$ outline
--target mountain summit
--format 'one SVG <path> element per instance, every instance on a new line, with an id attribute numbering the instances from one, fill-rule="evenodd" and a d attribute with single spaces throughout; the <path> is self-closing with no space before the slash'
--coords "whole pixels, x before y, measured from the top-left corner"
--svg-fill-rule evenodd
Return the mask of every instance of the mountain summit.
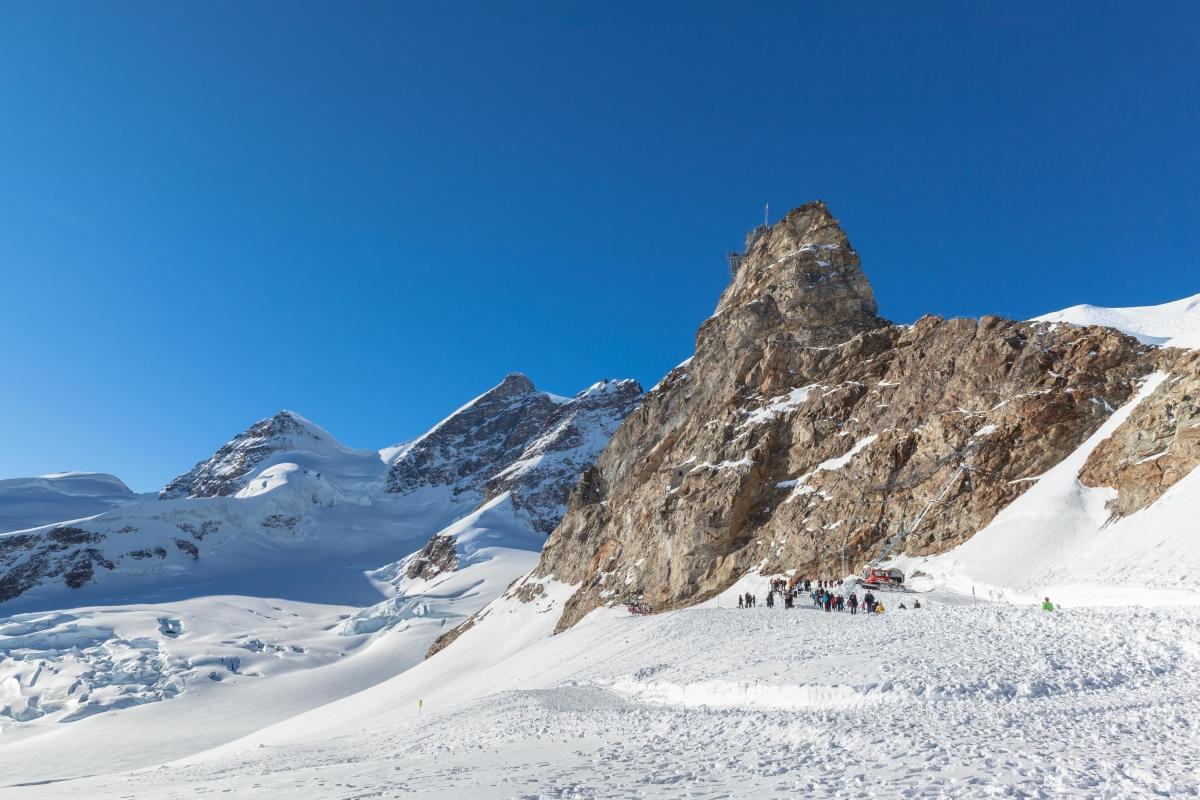
<path id="1" fill-rule="evenodd" d="M 274 454 L 289 450 L 322 450 L 331 449 L 346 450 L 329 433 L 303 417 L 284 409 L 269 419 L 260 420 L 225 444 L 212 456 L 170 482 L 160 492 L 160 499 L 175 499 L 185 497 L 199 498 L 231 495 L 238 491 L 253 468 Z"/>
<path id="2" fill-rule="evenodd" d="M 468 403 L 405 448 L 396 456 L 387 476 L 387 492 L 404 495 L 420 492 L 447 491 L 458 501 L 476 505 L 507 491 L 512 492 L 514 509 L 533 528 L 548 534 L 562 517 L 568 493 L 584 469 L 592 464 L 622 419 L 638 404 L 643 392 L 635 380 L 601 381 L 569 399 L 538 391 L 530 379 L 519 373 L 510 373 L 500 384 Z"/>
<path id="3" fill-rule="evenodd" d="M 889 324 L 879 316 L 871 285 L 861 268 L 860 259 L 840 225 L 822 201 L 813 201 L 793 210 L 771 228 L 761 226 L 751 231 L 731 282 L 719 300 L 717 314 L 736 318 L 723 327 L 741 339 L 768 328 L 789 333 L 799 345 L 824 346 L 841 343 L 862 332 Z"/>

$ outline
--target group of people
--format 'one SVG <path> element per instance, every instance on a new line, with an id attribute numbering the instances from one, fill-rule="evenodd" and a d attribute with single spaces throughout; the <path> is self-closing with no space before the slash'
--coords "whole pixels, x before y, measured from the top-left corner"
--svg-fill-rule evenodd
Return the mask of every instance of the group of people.
<path id="1" fill-rule="evenodd" d="M 829 612 L 848 612 L 853 615 L 858 614 L 860 608 L 867 614 L 885 613 L 885 605 L 868 589 L 860 600 L 856 591 L 845 592 L 844 584 L 830 580 L 790 579 L 776 578 L 769 581 L 766 604 L 769 609 L 776 605 L 776 594 L 780 597 L 785 608 L 794 608 L 797 597 L 807 595 L 815 606 Z M 738 596 L 738 608 L 756 608 L 758 598 L 749 592 Z M 922 608 L 919 599 L 914 599 L 912 609 Z M 907 610 L 908 606 L 902 601 L 898 606 L 898 610 Z"/>
<path id="2" fill-rule="evenodd" d="M 738 608 L 751 608 L 756 606 L 757 597 L 751 593 L 747 592 L 743 595 L 738 595 Z M 769 594 L 767 602 L 768 607 L 773 606 L 773 601 Z"/>

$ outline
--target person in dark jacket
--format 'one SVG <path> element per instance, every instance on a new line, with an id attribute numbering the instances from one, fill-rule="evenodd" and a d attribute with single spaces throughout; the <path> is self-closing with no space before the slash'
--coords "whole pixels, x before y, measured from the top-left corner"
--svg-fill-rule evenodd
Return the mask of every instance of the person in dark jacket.
<path id="1" fill-rule="evenodd" d="M 856 615 L 859 603 L 856 593 L 851 593 L 848 603 L 851 615 Z"/>

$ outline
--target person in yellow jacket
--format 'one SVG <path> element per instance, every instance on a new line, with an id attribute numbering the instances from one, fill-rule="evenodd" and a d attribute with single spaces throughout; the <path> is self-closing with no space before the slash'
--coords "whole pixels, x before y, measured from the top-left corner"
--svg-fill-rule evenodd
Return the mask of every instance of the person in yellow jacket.
<path id="1" fill-rule="evenodd" d="M 1055 605 L 1050 601 L 1049 597 L 1045 597 L 1041 607 L 1043 611 L 1048 611 L 1050 612 L 1055 611 Z"/>

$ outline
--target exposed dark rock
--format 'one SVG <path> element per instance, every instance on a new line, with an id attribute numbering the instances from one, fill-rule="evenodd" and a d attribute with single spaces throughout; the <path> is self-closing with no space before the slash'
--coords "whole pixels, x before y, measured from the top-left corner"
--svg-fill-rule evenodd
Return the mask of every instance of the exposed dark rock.
<path id="1" fill-rule="evenodd" d="M 219 526 L 217 522 L 213 520 L 207 520 L 197 526 L 187 522 L 176 523 L 177 529 L 188 534 L 198 541 L 202 541 L 207 536 L 217 532 L 219 530 Z"/>
<path id="2" fill-rule="evenodd" d="M 192 560 L 197 560 L 199 557 L 199 549 L 192 542 L 182 539 L 174 538 L 173 541 L 177 549 L 191 556 Z"/>
<path id="3" fill-rule="evenodd" d="M 128 557 L 137 560 L 142 560 L 152 558 L 166 559 L 167 554 L 166 548 L 161 547 L 153 547 L 153 548 L 134 550 L 124 554 Z"/>
<path id="4" fill-rule="evenodd" d="M 78 528 L 64 526 L 60 526 L 52 529 L 46 534 L 47 538 L 61 546 L 77 545 L 87 543 L 94 543 L 100 541 L 103 537 L 99 534 Z"/>
<path id="5" fill-rule="evenodd" d="M 455 494 L 474 493 L 482 500 L 484 483 L 496 472 L 515 461 L 541 430 L 557 405 L 547 394 L 537 391 L 531 381 L 523 375 L 513 372 L 500 384 L 445 420 L 418 441 L 390 470 L 387 481 L 389 492 L 402 494 L 414 491 L 424 486 L 449 486 Z"/>
<path id="6" fill-rule="evenodd" d="M 633 380 L 601 381 L 571 398 L 557 398 L 537 390 L 527 377 L 513 372 L 498 385 L 435 427 L 394 463 L 388 475 L 388 492 L 404 494 L 426 487 L 448 487 L 453 495 L 477 504 L 509 491 L 516 513 L 533 528 L 549 534 L 565 512 L 566 500 L 580 473 L 590 466 L 621 420 L 637 405 L 642 395 L 641 387 Z"/>
<path id="7" fill-rule="evenodd" d="M 429 579 L 445 572 L 452 572 L 457 568 L 458 558 L 456 550 L 455 540 L 452 536 L 434 535 L 422 549 L 412 556 L 405 570 L 405 575 L 411 579 Z"/>

